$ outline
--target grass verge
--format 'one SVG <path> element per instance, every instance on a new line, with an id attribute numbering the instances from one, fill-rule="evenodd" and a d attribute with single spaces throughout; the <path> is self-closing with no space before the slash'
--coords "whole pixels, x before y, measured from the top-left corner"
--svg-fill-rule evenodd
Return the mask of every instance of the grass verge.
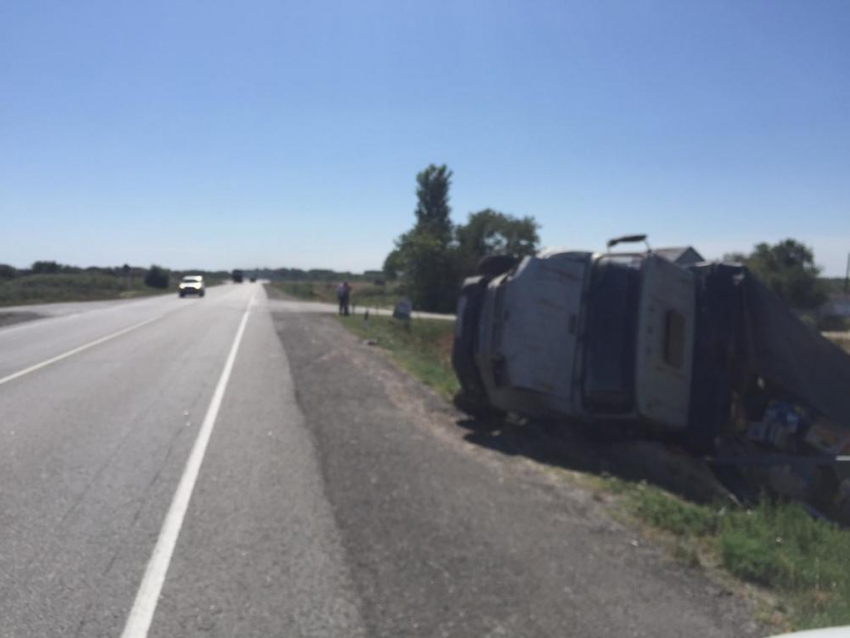
<path id="1" fill-rule="evenodd" d="M 674 557 L 691 566 L 714 565 L 742 581 L 756 585 L 774 594 L 780 602 L 763 620 L 780 628 L 796 630 L 850 624 L 850 533 L 826 521 L 815 519 L 801 505 L 772 502 L 766 498 L 752 508 L 735 508 L 696 504 L 688 502 L 657 487 L 643 483 L 632 483 L 613 478 L 604 478 L 599 482 L 605 490 L 615 494 L 628 514 L 650 528 L 666 535 Z"/>
<path id="2" fill-rule="evenodd" d="M 267 287 L 291 297 L 307 301 L 314 301 L 337 304 L 336 291 L 338 283 L 332 282 L 270 282 Z M 389 308 L 394 306 L 397 301 L 402 295 L 396 286 L 380 286 L 365 282 L 352 282 L 351 302 L 358 307 L 381 308 Z"/>
<path id="3" fill-rule="evenodd" d="M 389 317 L 373 316 L 366 321 L 360 316 L 338 317 L 343 325 L 357 336 L 389 351 L 393 359 L 403 368 L 448 400 L 457 392 L 459 386 L 451 365 L 451 350 L 453 335 L 453 322 L 429 319 L 412 319 L 409 323 L 396 320 Z"/>
<path id="4" fill-rule="evenodd" d="M 850 624 L 850 532 L 825 521 L 814 519 L 800 505 L 774 502 L 765 499 L 752 508 L 694 504 L 652 484 L 590 474 L 591 485 L 612 496 L 616 509 L 668 546 L 674 558 L 688 566 L 717 568 L 741 582 L 752 584 L 778 601 L 762 613 L 762 620 L 778 630 L 793 630 Z M 345 327 L 359 337 L 387 350 L 399 365 L 448 400 L 458 390 L 458 384 L 450 363 L 453 326 L 451 322 L 413 319 L 409 326 L 387 317 L 371 317 L 367 323 L 359 317 L 338 318 Z"/>
<path id="5" fill-rule="evenodd" d="M 76 274 L 42 274 L 25 276 L 0 283 L 0 306 L 8 306 L 71 301 L 87 301 L 128 298 L 176 292 L 176 288 L 158 289 L 145 286 L 139 279 L 129 284 L 122 278 L 107 275 L 75 273 Z"/>

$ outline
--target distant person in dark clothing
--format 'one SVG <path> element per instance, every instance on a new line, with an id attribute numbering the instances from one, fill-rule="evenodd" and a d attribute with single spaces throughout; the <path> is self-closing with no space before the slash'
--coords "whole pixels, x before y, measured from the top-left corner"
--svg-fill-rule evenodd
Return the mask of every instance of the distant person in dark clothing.
<path id="1" fill-rule="evenodd" d="M 344 282 L 337 287 L 337 292 L 339 304 L 339 314 L 342 316 L 346 316 L 350 315 L 349 308 L 351 287 L 348 282 Z"/>

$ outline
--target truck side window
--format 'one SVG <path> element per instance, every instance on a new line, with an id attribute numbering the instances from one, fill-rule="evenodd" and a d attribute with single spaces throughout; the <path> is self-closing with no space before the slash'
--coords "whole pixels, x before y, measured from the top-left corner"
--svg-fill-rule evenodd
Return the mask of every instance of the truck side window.
<path id="1" fill-rule="evenodd" d="M 684 362 L 685 340 L 685 319 L 683 315 L 673 310 L 667 310 L 665 318 L 664 347 L 664 360 L 666 364 L 676 368 L 681 368 Z"/>

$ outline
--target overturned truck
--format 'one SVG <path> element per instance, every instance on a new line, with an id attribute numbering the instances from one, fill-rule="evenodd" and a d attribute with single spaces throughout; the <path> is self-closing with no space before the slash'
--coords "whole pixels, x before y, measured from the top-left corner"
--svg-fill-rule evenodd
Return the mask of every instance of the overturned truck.
<path id="1" fill-rule="evenodd" d="M 850 356 L 799 320 L 788 306 L 768 290 L 741 264 L 713 263 L 679 266 L 649 251 L 614 253 L 609 249 L 622 240 L 644 240 L 641 235 L 610 241 L 608 253 L 551 250 L 519 261 L 503 257 L 482 261 L 477 276 L 466 279 L 459 298 L 452 361 L 461 386 L 455 405 L 476 418 L 487 419 L 501 413 L 572 423 L 599 430 L 627 431 L 674 440 L 694 453 L 705 455 L 715 465 L 736 468 L 740 475 L 842 520 L 850 520 L 850 472 L 843 455 L 850 454 Z"/>

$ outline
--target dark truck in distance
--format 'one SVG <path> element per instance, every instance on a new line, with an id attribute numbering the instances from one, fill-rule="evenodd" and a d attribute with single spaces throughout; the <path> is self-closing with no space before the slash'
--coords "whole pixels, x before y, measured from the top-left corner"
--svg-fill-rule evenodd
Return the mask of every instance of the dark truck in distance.
<path id="1" fill-rule="evenodd" d="M 478 275 L 464 281 L 458 304 L 452 362 L 462 388 L 454 402 L 462 410 L 482 420 L 504 412 L 530 418 L 578 423 L 589 429 L 629 429 L 650 436 L 672 439 L 695 453 L 705 455 L 787 495 L 804 500 L 844 520 L 850 519 L 850 474 L 842 457 L 850 452 L 850 356 L 807 326 L 740 264 L 705 263 L 681 267 L 651 252 L 611 252 L 610 247 L 624 240 L 644 240 L 642 235 L 610 241 L 608 253 L 552 250 L 519 261 L 506 258 L 481 262 Z"/>

